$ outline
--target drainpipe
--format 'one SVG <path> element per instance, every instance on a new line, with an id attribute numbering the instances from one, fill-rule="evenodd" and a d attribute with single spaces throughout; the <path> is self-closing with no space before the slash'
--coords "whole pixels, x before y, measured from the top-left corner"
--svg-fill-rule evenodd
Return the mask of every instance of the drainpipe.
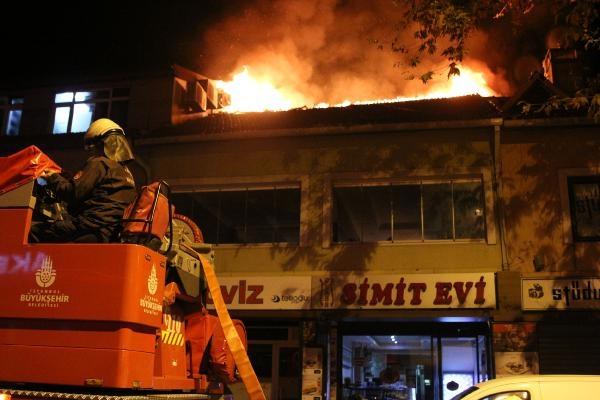
<path id="1" fill-rule="evenodd" d="M 504 123 L 503 119 L 499 119 L 497 124 L 494 125 L 493 150 L 493 186 L 496 217 L 499 233 L 499 239 L 501 250 L 501 265 L 502 271 L 509 271 L 509 264 L 506 246 L 506 236 L 505 221 L 502 192 L 502 173 L 501 150 L 501 129 Z"/>

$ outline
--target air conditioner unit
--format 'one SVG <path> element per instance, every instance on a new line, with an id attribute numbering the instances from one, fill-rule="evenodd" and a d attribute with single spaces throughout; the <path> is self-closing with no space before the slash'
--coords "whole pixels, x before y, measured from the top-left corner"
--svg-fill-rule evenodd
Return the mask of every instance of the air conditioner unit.
<path id="1" fill-rule="evenodd" d="M 216 86 L 214 81 L 209 79 L 201 80 L 202 87 L 205 89 L 207 97 L 207 108 L 214 109 L 219 108 L 219 92 Z"/>
<path id="2" fill-rule="evenodd" d="M 186 103 L 189 108 L 194 112 L 202 112 L 207 110 L 207 94 L 201 84 L 197 81 L 190 81 L 192 82 L 187 82 Z"/>

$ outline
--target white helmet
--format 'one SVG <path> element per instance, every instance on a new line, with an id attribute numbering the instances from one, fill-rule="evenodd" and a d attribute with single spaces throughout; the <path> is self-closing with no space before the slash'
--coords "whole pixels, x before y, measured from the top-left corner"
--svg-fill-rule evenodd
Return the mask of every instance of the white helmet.
<path id="1" fill-rule="evenodd" d="M 105 156 L 117 162 L 124 162 L 134 159 L 133 154 L 125 137 L 124 130 L 118 124 L 111 120 L 106 118 L 101 118 L 91 123 L 84 137 L 84 148 L 88 150 L 102 146 Z"/>

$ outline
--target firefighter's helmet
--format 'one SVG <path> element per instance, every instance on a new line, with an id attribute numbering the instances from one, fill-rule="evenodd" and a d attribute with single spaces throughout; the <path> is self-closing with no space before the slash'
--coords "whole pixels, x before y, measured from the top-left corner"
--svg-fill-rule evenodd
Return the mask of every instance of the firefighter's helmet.
<path id="1" fill-rule="evenodd" d="M 86 150 L 91 150 L 96 148 L 101 149 L 106 157 L 118 162 L 124 162 L 134 159 L 133 154 L 125 136 L 124 130 L 115 122 L 106 118 L 101 118 L 91 123 L 84 137 L 84 145 Z"/>

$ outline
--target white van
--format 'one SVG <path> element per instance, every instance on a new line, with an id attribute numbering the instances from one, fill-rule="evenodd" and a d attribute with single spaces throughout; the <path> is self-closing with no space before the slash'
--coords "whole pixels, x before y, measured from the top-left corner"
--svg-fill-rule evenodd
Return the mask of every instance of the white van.
<path id="1" fill-rule="evenodd" d="M 500 378 L 480 383 L 467 389 L 451 399 L 453 400 L 571 400 L 600 399 L 600 376 L 576 375 L 522 375 L 524 376 Z"/>

